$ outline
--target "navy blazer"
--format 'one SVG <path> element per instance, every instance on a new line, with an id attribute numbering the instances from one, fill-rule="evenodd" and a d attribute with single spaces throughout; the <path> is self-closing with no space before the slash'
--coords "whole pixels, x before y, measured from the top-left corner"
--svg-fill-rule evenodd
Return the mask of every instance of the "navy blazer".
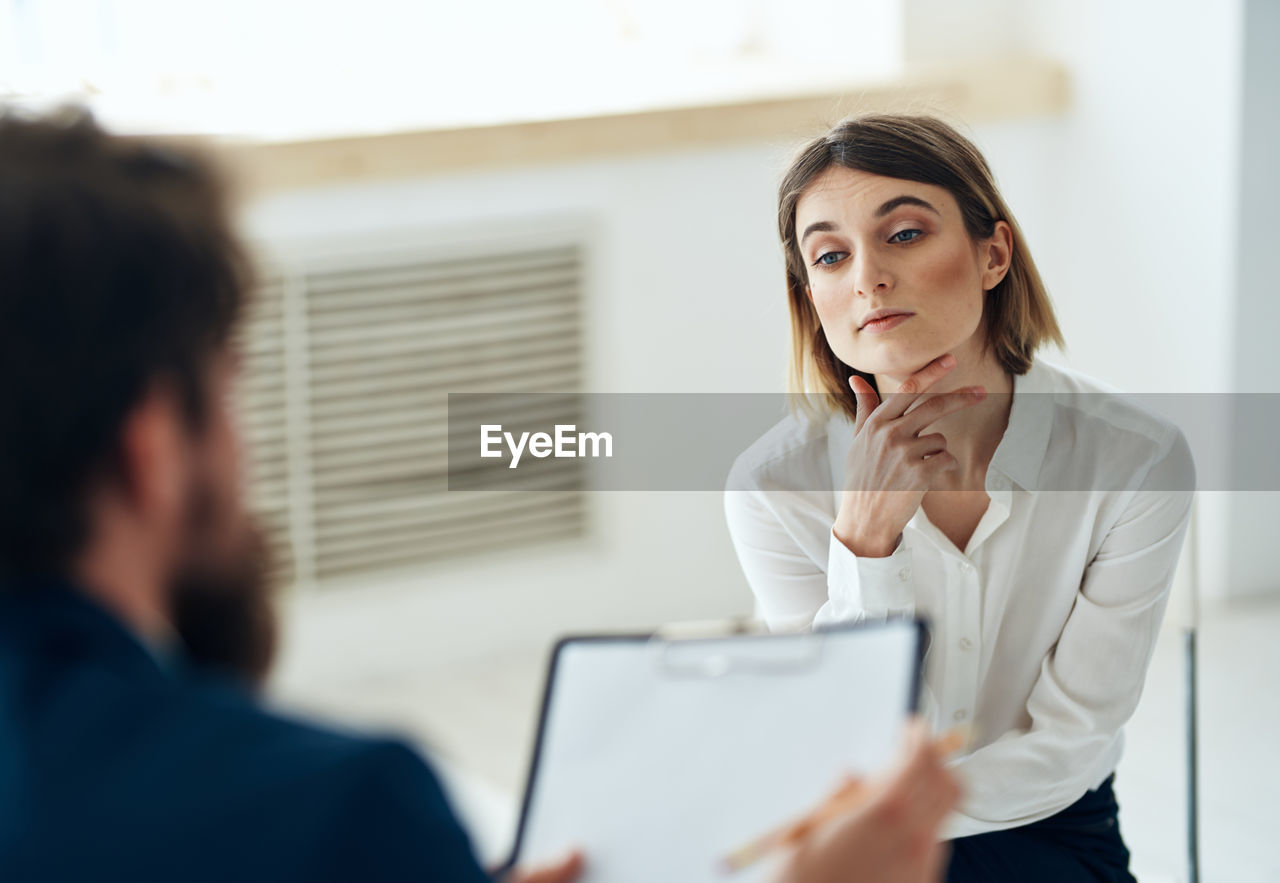
<path id="1" fill-rule="evenodd" d="M 401 743 L 340 734 L 267 713 L 238 687 L 156 659 L 120 622 L 69 586 L 53 584 L 0 590 L 0 881 L 350 881 L 405 880 L 474 883 L 487 880 L 433 773 L 416 753 Z"/>

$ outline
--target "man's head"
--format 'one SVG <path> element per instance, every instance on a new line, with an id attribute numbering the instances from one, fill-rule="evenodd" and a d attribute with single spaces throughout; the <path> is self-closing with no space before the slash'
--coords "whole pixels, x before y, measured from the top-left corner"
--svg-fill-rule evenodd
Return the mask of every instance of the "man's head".
<path id="1" fill-rule="evenodd" d="M 108 594 L 144 622 L 150 613 L 176 630 L 194 661 L 259 679 L 269 663 L 275 630 L 265 586 L 264 544 L 242 503 L 238 438 L 228 399 L 235 372 L 234 336 L 252 286 L 249 261 L 231 228 L 223 186 L 212 166 L 194 152 L 106 134 L 85 114 L 71 111 L 40 119 L 0 112 L 0 579 L 10 592 L 40 576 L 67 576 Z"/>

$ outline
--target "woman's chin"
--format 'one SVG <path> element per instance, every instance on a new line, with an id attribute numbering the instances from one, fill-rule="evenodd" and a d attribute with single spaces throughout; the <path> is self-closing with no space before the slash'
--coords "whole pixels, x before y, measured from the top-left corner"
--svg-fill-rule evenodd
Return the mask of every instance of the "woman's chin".
<path id="1" fill-rule="evenodd" d="M 865 374 L 884 376 L 899 379 L 903 379 L 920 370 L 944 353 L 913 352 L 897 354 L 879 354 L 875 357 L 845 361 L 856 370 Z"/>

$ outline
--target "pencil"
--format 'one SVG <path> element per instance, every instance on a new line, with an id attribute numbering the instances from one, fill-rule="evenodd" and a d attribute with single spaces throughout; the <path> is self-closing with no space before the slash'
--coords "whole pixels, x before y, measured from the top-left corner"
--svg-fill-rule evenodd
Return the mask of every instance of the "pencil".
<path id="1" fill-rule="evenodd" d="M 799 842 L 821 825 L 858 806 L 862 800 L 867 787 L 861 780 L 851 779 L 843 785 L 819 807 L 802 817 L 772 830 L 736 849 L 720 862 L 722 872 L 731 873 L 749 866 L 774 851 Z"/>

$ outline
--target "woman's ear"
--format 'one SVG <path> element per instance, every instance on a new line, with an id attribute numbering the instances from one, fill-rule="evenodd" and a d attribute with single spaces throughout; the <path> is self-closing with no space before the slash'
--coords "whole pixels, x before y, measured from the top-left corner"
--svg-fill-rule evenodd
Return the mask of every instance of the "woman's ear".
<path id="1" fill-rule="evenodd" d="M 1003 279 L 1011 266 L 1013 245 L 1013 231 L 1008 222 L 1001 220 L 996 222 L 992 235 L 982 244 L 981 257 L 983 261 L 982 274 L 982 290 L 988 291 L 997 286 Z"/>

